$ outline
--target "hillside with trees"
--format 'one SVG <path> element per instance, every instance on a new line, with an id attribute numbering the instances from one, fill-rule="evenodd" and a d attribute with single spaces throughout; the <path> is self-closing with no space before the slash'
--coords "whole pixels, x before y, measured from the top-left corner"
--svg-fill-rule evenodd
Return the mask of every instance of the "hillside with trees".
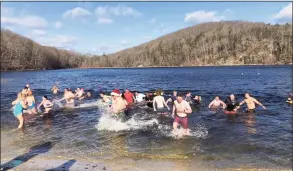
<path id="1" fill-rule="evenodd" d="M 7 30 L 1 30 L 1 70 L 34 69 L 52 69 L 81 67 L 85 68 L 92 67 L 133 67 L 142 66 L 146 67 L 159 66 L 188 66 L 211 65 L 238 65 L 261 64 L 292 64 L 292 24 L 278 25 L 273 25 L 262 23 L 257 23 L 238 21 L 225 22 L 214 22 L 201 24 L 179 30 L 138 46 L 123 50 L 116 53 L 99 56 L 91 55 L 87 55 L 46 46 L 42 46 L 29 39 Z"/>

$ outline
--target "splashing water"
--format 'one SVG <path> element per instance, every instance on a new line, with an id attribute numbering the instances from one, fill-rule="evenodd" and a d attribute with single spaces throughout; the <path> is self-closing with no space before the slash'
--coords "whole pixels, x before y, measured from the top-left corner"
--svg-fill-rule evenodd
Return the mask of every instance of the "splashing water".
<path id="1" fill-rule="evenodd" d="M 76 108 L 85 108 L 94 107 L 98 107 L 98 105 L 96 101 L 92 102 L 86 103 L 84 103 L 77 106 L 74 107 Z"/>
<path id="2" fill-rule="evenodd" d="M 125 122 L 122 122 L 113 118 L 111 118 L 111 114 L 106 112 L 100 117 L 99 122 L 96 126 L 96 127 L 98 130 L 102 130 L 117 131 L 115 132 L 126 130 L 134 130 L 143 129 L 149 126 L 157 125 L 158 124 L 158 120 L 154 118 L 150 120 L 147 121 L 143 120 L 137 120 L 133 118 L 131 118 Z"/>
<path id="3" fill-rule="evenodd" d="M 160 124 L 158 127 L 158 128 L 163 135 L 167 137 L 171 137 L 175 139 L 181 139 L 185 137 L 192 137 L 199 138 L 203 138 L 203 139 L 207 137 L 208 133 L 208 132 L 207 128 L 203 125 L 198 125 L 194 127 L 189 129 L 189 133 L 186 135 L 185 136 L 183 127 L 180 126 L 177 130 L 173 130 L 173 129 L 172 125 L 164 125 Z"/>
<path id="4" fill-rule="evenodd" d="M 171 137 L 177 139 L 185 137 L 207 138 L 208 132 L 207 128 L 203 125 L 198 125 L 189 130 L 189 134 L 185 136 L 183 128 L 180 127 L 177 131 L 173 131 L 172 125 L 167 125 L 159 124 L 158 118 L 154 118 L 146 120 L 140 120 L 145 117 L 136 117 L 137 113 L 133 115 L 130 119 L 125 122 L 122 122 L 111 117 L 111 113 L 104 104 L 100 100 L 99 104 L 99 108 L 103 114 L 102 115 L 99 119 L 99 120 L 98 124 L 94 127 L 99 130 L 117 131 L 132 130 L 146 129 L 149 127 L 153 127 L 157 125 L 157 127 L 158 133 L 166 137 Z M 154 131 L 154 128 L 151 130 Z"/>
<path id="5" fill-rule="evenodd" d="M 122 122 L 111 117 L 111 112 L 108 110 L 107 105 L 105 105 L 102 101 L 98 101 L 98 105 L 100 110 L 101 110 L 102 115 L 99 119 L 99 123 L 95 127 L 99 130 L 103 130 L 116 131 L 116 132 L 120 131 L 129 130 L 133 130 L 144 129 L 149 126 L 158 125 L 158 120 L 155 118 L 154 118 L 150 120 L 143 120 L 133 119 L 135 118 L 135 114 L 129 119 L 125 122 Z"/>

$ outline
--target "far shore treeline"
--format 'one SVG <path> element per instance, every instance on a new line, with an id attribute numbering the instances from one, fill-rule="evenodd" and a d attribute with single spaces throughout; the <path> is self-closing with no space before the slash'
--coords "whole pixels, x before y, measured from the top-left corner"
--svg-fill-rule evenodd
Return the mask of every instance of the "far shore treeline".
<path id="1" fill-rule="evenodd" d="M 171 33 L 135 47 L 127 49 L 111 54 L 107 54 L 100 56 L 80 53 L 41 45 L 27 38 L 5 29 L 1 29 L 1 71 L 18 70 L 60 69 L 65 68 L 83 68 L 106 67 L 131 67 L 178 66 L 228 65 L 243 65 L 262 64 L 267 65 L 292 64 L 292 24 L 275 25 L 238 21 L 214 22 L 201 24 L 190 27 Z M 97 42 L 91 42 L 94 44 L 101 40 L 97 40 Z"/>

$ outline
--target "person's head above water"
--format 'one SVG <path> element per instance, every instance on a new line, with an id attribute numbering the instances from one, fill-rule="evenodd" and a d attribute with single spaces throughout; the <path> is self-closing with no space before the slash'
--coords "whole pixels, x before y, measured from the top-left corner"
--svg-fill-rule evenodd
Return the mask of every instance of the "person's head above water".
<path id="1" fill-rule="evenodd" d="M 31 90 L 29 90 L 27 94 L 29 95 L 27 96 L 31 96 L 33 94 Z"/>
<path id="2" fill-rule="evenodd" d="M 45 94 L 42 98 L 44 100 L 48 100 L 48 98 Z"/>
<path id="3" fill-rule="evenodd" d="M 31 86 L 28 84 L 26 84 L 26 87 L 29 88 Z"/>
<path id="4" fill-rule="evenodd" d="M 117 97 L 121 96 L 120 90 L 118 89 L 114 89 L 111 93 L 111 97 L 112 95 L 115 100 L 116 98 Z"/>
<path id="5" fill-rule="evenodd" d="M 19 97 L 23 100 L 25 100 L 27 96 L 26 94 L 21 93 L 21 97 Z"/>
<path id="6" fill-rule="evenodd" d="M 234 94 L 232 94 L 228 97 L 230 97 L 230 100 L 235 100 L 235 98 Z"/>
<path id="7" fill-rule="evenodd" d="M 177 91 L 175 89 L 173 92 L 173 96 L 177 96 Z"/>
<path id="8" fill-rule="evenodd" d="M 162 95 L 162 90 L 160 89 L 159 88 L 156 92 L 157 97 L 158 96 Z"/>
<path id="9" fill-rule="evenodd" d="M 176 98 L 179 103 L 181 103 L 183 99 L 183 93 L 182 95 L 181 93 L 177 95 L 177 98 Z"/>

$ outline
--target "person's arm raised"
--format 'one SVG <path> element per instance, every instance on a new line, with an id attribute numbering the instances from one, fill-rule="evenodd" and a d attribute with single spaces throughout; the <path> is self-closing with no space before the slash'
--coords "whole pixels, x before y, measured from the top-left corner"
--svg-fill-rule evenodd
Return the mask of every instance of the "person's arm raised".
<path id="1" fill-rule="evenodd" d="M 245 102 L 245 100 L 243 100 L 243 101 L 239 103 L 239 107 L 243 105 Z"/>
<path id="2" fill-rule="evenodd" d="M 257 104 L 261 106 L 265 109 L 266 109 L 266 107 L 258 101 L 257 100 L 253 98 L 253 101 Z"/>

